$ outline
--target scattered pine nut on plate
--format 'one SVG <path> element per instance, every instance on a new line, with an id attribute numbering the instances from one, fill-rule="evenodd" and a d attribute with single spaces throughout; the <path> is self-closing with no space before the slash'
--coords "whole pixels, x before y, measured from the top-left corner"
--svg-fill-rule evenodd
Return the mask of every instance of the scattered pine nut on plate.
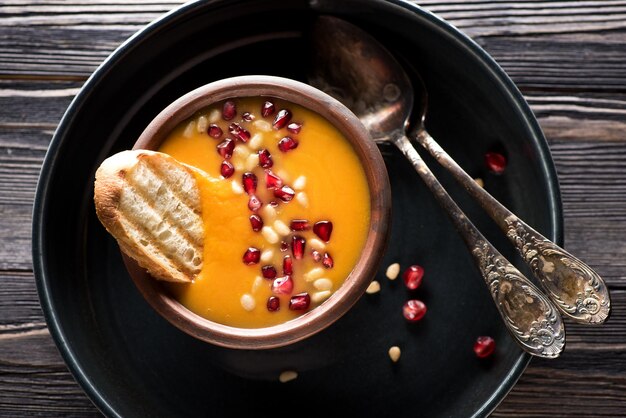
<path id="1" fill-rule="evenodd" d="M 397 346 L 393 346 L 388 350 L 388 354 L 391 360 L 395 363 L 398 361 L 401 355 L 401 351 L 399 347 Z"/>
<path id="2" fill-rule="evenodd" d="M 398 277 L 400 270 L 400 264 L 398 263 L 393 263 L 387 267 L 386 273 L 386 277 L 390 280 L 394 280 Z"/>
<path id="3" fill-rule="evenodd" d="M 288 371 L 283 371 L 279 376 L 279 381 L 282 383 L 286 383 L 295 379 L 298 377 L 298 373 L 295 371 L 290 371 L 292 370 Z"/>
<path id="4" fill-rule="evenodd" d="M 374 294 L 379 292 L 380 290 L 380 283 L 377 281 L 375 280 L 371 282 L 367 288 L 366 291 L 367 294 Z"/>

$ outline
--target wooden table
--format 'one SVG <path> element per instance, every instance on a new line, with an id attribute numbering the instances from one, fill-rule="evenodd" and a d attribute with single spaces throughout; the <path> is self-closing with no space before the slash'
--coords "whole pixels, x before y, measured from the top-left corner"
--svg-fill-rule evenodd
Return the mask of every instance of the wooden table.
<path id="1" fill-rule="evenodd" d="M 557 361 L 533 360 L 526 373 L 492 416 L 562 416 L 575 417 L 626 416 L 626 197 L 626 0 L 553 1 L 526 0 L 521 2 L 468 0 L 460 2 L 426 0 L 419 3 L 456 25 L 483 46 L 504 68 L 518 85 L 538 118 L 551 147 L 561 183 L 565 222 L 565 246 L 595 268 L 611 286 L 613 305 L 612 317 L 604 327 L 590 328 L 569 323 L 567 352 Z M 64 415 L 87 416 L 99 414 L 67 370 L 47 330 L 39 304 L 32 271 L 31 248 L 31 213 L 38 174 L 50 139 L 66 107 L 93 70 L 115 48 L 136 30 L 180 3 L 163 0 L 36 0 L 3 0 L 0 9 L 0 416 Z"/>

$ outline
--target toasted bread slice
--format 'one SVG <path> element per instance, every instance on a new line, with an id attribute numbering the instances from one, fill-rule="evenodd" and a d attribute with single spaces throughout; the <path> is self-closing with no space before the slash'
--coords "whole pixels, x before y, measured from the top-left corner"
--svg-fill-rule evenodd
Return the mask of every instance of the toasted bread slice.
<path id="1" fill-rule="evenodd" d="M 191 282 L 200 271 L 203 263 L 204 227 L 201 214 L 200 190 L 193 170 L 167 154 L 144 150 L 122 151 L 106 159 L 96 171 L 94 198 L 97 216 L 107 230 L 117 241 L 122 251 L 135 260 L 156 279 L 174 282 Z"/>

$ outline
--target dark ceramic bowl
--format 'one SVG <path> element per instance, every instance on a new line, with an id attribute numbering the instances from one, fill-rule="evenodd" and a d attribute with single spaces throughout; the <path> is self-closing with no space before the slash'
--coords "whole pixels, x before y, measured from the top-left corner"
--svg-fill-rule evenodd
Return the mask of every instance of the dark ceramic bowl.
<path id="1" fill-rule="evenodd" d="M 419 70 L 430 94 L 427 130 L 473 176 L 483 178 L 486 189 L 545 236 L 562 243 L 561 207 L 557 180 L 547 144 L 525 100 L 505 73 L 481 48 L 449 24 L 409 2 L 372 0 L 220 0 L 191 2 L 156 21 L 125 43 L 92 75 L 65 114 L 52 141 L 42 169 L 33 216 L 33 263 L 42 305 L 50 331 L 68 367 L 96 406 L 107 416 L 282 416 L 296 410 L 307 416 L 349 411 L 352 416 L 486 417 L 511 389 L 530 359 L 510 338 L 463 242 L 408 162 L 393 148 L 381 148 L 391 183 L 393 209 L 389 245 L 378 274 L 382 292 L 362 297 L 350 311 L 326 329 L 296 344 L 269 350 L 231 350 L 208 344 L 172 327 L 146 302 L 128 275 L 117 246 L 96 219 L 92 201 L 94 172 L 106 156 L 131 147 L 152 119 L 179 96 L 212 81 L 243 74 L 269 74 L 305 81 L 308 73 L 309 35 L 312 23 L 319 14 L 336 15 L 365 29 L 395 54 L 409 72 Z M 428 155 L 422 155 L 450 193 L 492 243 L 525 272 L 511 247 L 495 225 Z M 422 265 L 426 272 L 421 288 L 411 293 L 398 281 L 384 279 L 384 267 L 393 262 Z M 484 152 L 495 149 L 506 154 L 510 165 L 502 176 L 491 175 L 482 164 Z M 422 299 L 429 311 L 418 324 L 406 324 L 400 309 L 408 298 Z M 485 361 L 476 359 L 471 348 L 478 335 L 492 335 L 498 344 L 494 355 Z M 296 369 L 299 378 L 285 385 L 277 382 L 276 369 Z M 399 363 L 391 364 L 386 351 L 394 344 L 403 349 Z M 250 375 L 268 380 L 247 380 Z"/>
<path id="2" fill-rule="evenodd" d="M 275 326 L 260 328 L 239 328 L 225 325 L 208 320 L 188 310 L 166 291 L 162 283 L 154 279 L 127 258 L 127 263 L 132 278 L 144 297 L 153 308 L 172 324 L 188 334 L 201 340 L 226 347 L 241 349 L 265 349 L 293 344 L 326 328 L 346 313 L 362 295 L 376 273 L 383 255 L 388 234 L 391 195 L 387 171 L 380 152 L 359 119 L 346 107 L 328 95 L 306 84 L 281 77 L 259 76 L 243 76 L 220 80 L 198 88 L 181 97 L 168 106 L 151 121 L 132 148 L 156 150 L 176 127 L 202 109 L 223 100 L 247 97 L 262 97 L 275 98 L 299 105 L 315 112 L 331 123 L 351 144 L 362 164 L 370 191 L 370 219 L 369 232 L 363 249 L 355 267 L 343 283 L 328 300 L 297 318 Z"/>

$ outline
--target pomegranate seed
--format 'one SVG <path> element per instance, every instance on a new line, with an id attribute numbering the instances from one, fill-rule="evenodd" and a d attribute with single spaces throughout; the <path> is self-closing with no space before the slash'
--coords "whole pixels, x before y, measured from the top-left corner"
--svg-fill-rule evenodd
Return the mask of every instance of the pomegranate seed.
<path id="1" fill-rule="evenodd" d="M 275 107 L 273 103 L 269 101 L 266 101 L 263 105 L 261 111 L 261 113 L 263 117 L 267 117 L 273 115 L 275 111 Z"/>
<path id="2" fill-rule="evenodd" d="M 256 264 L 259 262 L 261 253 L 259 249 L 253 247 L 249 247 L 246 251 L 243 256 L 243 262 L 247 265 L 251 265 Z"/>
<path id="3" fill-rule="evenodd" d="M 291 294 L 293 290 L 294 284 L 292 278 L 289 276 L 284 276 L 275 279 L 272 284 L 272 292 L 276 294 Z"/>
<path id="4" fill-rule="evenodd" d="M 262 267 L 262 276 L 267 279 L 272 279 L 276 278 L 277 274 L 276 268 L 272 265 L 266 265 Z"/>
<path id="5" fill-rule="evenodd" d="M 268 169 L 266 170 L 265 171 L 265 178 L 266 188 L 271 189 L 280 188 L 283 184 L 282 179 L 270 170 Z"/>
<path id="6" fill-rule="evenodd" d="M 281 241 L 280 250 L 282 252 L 286 252 L 289 247 L 288 243 L 284 241 Z"/>
<path id="7" fill-rule="evenodd" d="M 334 264 L 333 258 L 331 256 L 328 252 L 326 252 L 323 257 L 322 262 L 323 266 L 328 269 L 333 268 Z"/>
<path id="8" fill-rule="evenodd" d="M 273 312 L 278 311 L 280 308 L 280 300 L 279 298 L 275 296 L 271 296 L 270 298 L 269 296 L 267 303 L 267 307 L 268 311 Z"/>
<path id="9" fill-rule="evenodd" d="M 418 300 L 408 300 L 403 306 L 402 311 L 403 309 L 403 315 L 407 321 L 416 322 L 423 318 L 426 313 L 427 309 L 425 304 Z"/>
<path id="10" fill-rule="evenodd" d="M 302 125 L 301 123 L 293 122 L 287 126 L 287 129 L 290 133 L 297 134 L 301 131 Z"/>
<path id="11" fill-rule="evenodd" d="M 422 267 L 418 265 L 413 265 L 407 268 L 403 274 L 403 279 L 405 284 L 408 289 L 413 290 L 417 289 L 421 284 L 424 273 L 424 271 Z"/>
<path id="12" fill-rule="evenodd" d="M 235 147 L 235 142 L 231 139 L 227 138 L 216 146 L 218 153 L 225 159 L 229 159 L 232 157 L 233 151 Z"/>
<path id="13" fill-rule="evenodd" d="M 487 152 L 484 157 L 487 168 L 492 172 L 496 174 L 502 174 L 505 170 L 507 163 L 505 156 L 499 153 L 495 152 Z"/>
<path id="14" fill-rule="evenodd" d="M 473 349 L 475 353 L 478 358 L 485 358 L 490 356 L 495 350 L 495 341 L 492 337 L 486 336 L 479 336 L 474 344 Z"/>
<path id="15" fill-rule="evenodd" d="M 294 139 L 288 136 L 285 136 L 279 141 L 278 146 L 281 152 L 287 152 L 294 149 L 298 147 L 298 142 Z"/>
<path id="16" fill-rule="evenodd" d="M 255 212 L 259 210 L 261 208 L 262 204 L 261 200 L 254 194 L 249 197 L 248 207 L 251 211 Z"/>
<path id="17" fill-rule="evenodd" d="M 225 178 L 228 178 L 232 176 L 235 170 L 233 165 L 228 161 L 224 160 L 226 161 L 222 161 L 221 165 L 220 170 L 221 175 Z"/>
<path id="18" fill-rule="evenodd" d="M 310 303 L 310 298 L 309 294 L 305 292 L 292 296 L 289 303 L 289 310 L 305 310 L 309 307 Z"/>
<path id="19" fill-rule="evenodd" d="M 234 102 L 232 101 L 226 101 L 223 106 L 222 113 L 222 117 L 223 119 L 228 121 L 233 119 L 236 115 L 236 106 Z"/>
<path id="20" fill-rule="evenodd" d="M 242 114 L 242 119 L 247 122 L 250 122 L 254 120 L 255 118 L 255 116 L 249 112 L 246 112 Z"/>
<path id="21" fill-rule="evenodd" d="M 292 253 L 295 259 L 302 259 L 304 253 L 306 242 L 306 241 L 303 237 L 297 236 L 293 236 L 291 245 Z"/>
<path id="22" fill-rule="evenodd" d="M 291 256 L 287 255 L 286 255 L 283 260 L 283 274 L 286 275 L 292 275 L 293 273 L 293 260 Z"/>
<path id="23" fill-rule="evenodd" d="M 273 166 L 273 162 L 272 157 L 270 153 L 267 149 L 262 149 L 258 151 L 259 161 L 259 165 L 263 168 L 270 168 Z"/>
<path id="24" fill-rule="evenodd" d="M 255 214 L 254 214 L 249 217 L 249 218 L 253 231 L 257 232 L 261 230 L 264 224 L 262 219 L 259 215 Z"/>
<path id="25" fill-rule="evenodd" d="M 277 114 L 274 120 L 273 125 L 274 130 L 278 130 L 284 127 L 290 122 L 292 115 L 290 111 L 285 109 L 281 109 Z"/>
<path id="26" fill-rule="evenodd" d="M 274 192 L 274 196 L 280 199 L 285 202 L 288 202 L 292 200 L 295 194 L 295 191 L 290 187 L 286 185 L 284 185 L 279 189 L 275 189 Z"/>
<path id="27" fill-rule="evenodd" d="M 257 185 L 257 178 L 255 174 L 250 172 L 247 172 L 242 175 L 242 184 L 245 192 L 250 195 L 256 193 Z"/>
<path id="28" fill-rule="evenodd" d="M 331 221 L 319 221 L 314 224 L 313 228 L 313 232 L 321 239 L 325 242 L 329 242 L 333 228 L 333 225 Z"/>
<path id="29" fill-rule="evenodd" d="M 314 261 L 316 262 L 320 262 L 322 260 L 322 256 L 320 252 L 316 250 L 313 250 L 311 253 L 312 256 Z"/>
<path id="30" fill-rule="evenodd" d="M 299 219 L 293 219 L 290 224 L 290 228 L 294 231 L 299 231 L 308 230 L 309 228 L 309 224 L 307 220 Z"/>
<path id="31" fill-rule="evenodd" d="M 250 139 L 251 135 L 249 131 L 242 127 L 237 123 L 231 123 L 229 127 L 229 132 L 238 139 L 245 143 L 246 142 Z"/>
<path id="32" fill-rule="evenodd" d="M 222 136 L 223 132 L 221 128 L 215 124 L 210 124 L 208 128 L 208 135 L 216 139 L 218 139 Z"/>

